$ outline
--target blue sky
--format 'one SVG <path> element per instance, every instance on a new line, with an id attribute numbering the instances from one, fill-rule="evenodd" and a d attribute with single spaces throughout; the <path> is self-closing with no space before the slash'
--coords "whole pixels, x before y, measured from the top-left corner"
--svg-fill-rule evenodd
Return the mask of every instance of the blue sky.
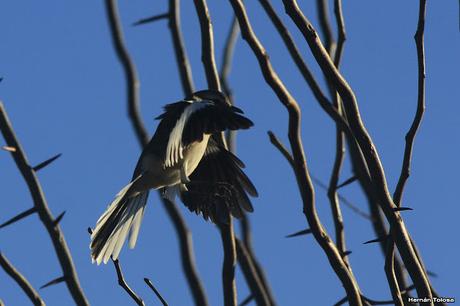
<path id="1" fill-rule="evenodd" d="M 0 75 L 5 78 L 0 84 L 0 95 L 31 163 L 36 164 L 57 153 L 64 153 L 59 160 L 38 174 L 54 216 L 66 210 L 61 226 L 74 258 L 85 293 L 93 305 L 127 305 L 132 302 L 117 284 L 113 266 L 92 266 L 89 255 L 87 227 L 92 226 L 117 191 L 128 182 L 139 154 L 139 148 L 126 113 L 125 81 L 112 47 L 102 1 L 24 1 L 0 2 Z M 258 188 L 260 197 L 253 202 L 255 211 L 251 216 L 256 254 L 265 269 L 279 305 L 326 305 L 331 305 L 344 296 L 344 290 L 312 236 L 285 240 L 284 235 L 307 227 L 292 170 L 268 141 L 267 130 L 272 130 L 286 143 L 287 113 L 263 79 L 254 56 L 244 41 L 239 39 L 230 81 L 238 104 L 255 123 L 255 127 L 238 135 L 238 154 L 248 166 L 246 171 Z M 426 266 L 439 276 L 431 280 L 441 295 L 459 297 L 458 201 L 460 88 L 459 83 L 460 57 L 459 10 L 457 0 L 428 2 L 426 30 L 426 61 L 427 67 L 426 114 L 415 143 L 412 172 L 404 196 L 404 205 L 415 209 L 404 214 L 405 221 L 421 252 Z M 344 7 L 348 38 L 343 59 L 342 72 L 356 92 L 364 121 L 376 144 L 385 169 L 390 189 L 394 190 L 398 178 L 404 147 L 404 136 L 413 118 L 417 95 L 417 66 L 414 39 L 419 1 L 393 1 L 346 1 Z M 143 17 L 166 12 L 167 1 L 134 1 L 121 1 L 119 5 L 128 46 L 137 66 L 141 82 L 142 115 L 151 134 L 155 129 L 162 105 L 182 99 L 182 93 L 166 21 L 134 28 L 130 24 Z M 157 300 L 143 282 L 144 277 L 150 277 L 171 305 L 192 305 L 191 298 L 181 269 L 175 232 L 156 195 L 151 195 L 136 249 L 122 251 L 121 259 L 127 280 L 149 305 L 158 305 Z M 282 42 L 257 1 L 246 1 L 249 15 L 257 34 L 269 52 L 273 65 L 302 108 L 302 134 L 310 172 L 323 181 L 328 181 L 335 153 L 334 124 L 319 107 L 287 53 Z M 37 288 L 62 274 L 50 241 L 36 215 L 0 231 L 0 249 Z M 386 299 L 390 297 L 383 270 L 383 258 L 377 245 L 362 245 L 364 241 L 374 238 L 370 223 L 343 206 L 346 235 L 353 270 L 363 292 L 372 299 Z M 219 235 L 214 225 L 190 213 L 181 205 L 181 210 L 193 234 L 197 265 L 211 304 L 222 305 L 221 270 L 222 252 Z M 31 197 L 9 154 L 0 152 L 1 222 L 31 207 Z M 206 87 L 201 61 L 199 28 L 192 1 L 182 1 L 182 26 L 197 90 Z M 222 47 L 232 18 L 230 3 L 209 1 L 215 36 L 217 64 L 221 63 Z M 0 272 L 0 298 L 8 305 L 28 305 L 28 299 L 5 273 Z M 48 305 L 72 305 L 67 288 L 62 284 L 40 291 Z M 329 203 L 323 190 L 317 187 L 317 204 L 322 223 L 333 233 Z M 283 14 L 283 19 L 296 39 L 303 55 L 321 80 L 319 72 L 306 45 L 288 17 Z M 340 192 L 364 211 L 368 207 L 357 185 L 349 185 Z M 317 26 L 315 1 L 304 1 L 301 8 Z M 239 301 L 247 297 L 248 291 L 242 274 L 237 272 Z M 352 174 L 348 160 L 340 177 L 343 181 Z M 279 13 L 284 12 L 280 1 L 273 1 Z"/>

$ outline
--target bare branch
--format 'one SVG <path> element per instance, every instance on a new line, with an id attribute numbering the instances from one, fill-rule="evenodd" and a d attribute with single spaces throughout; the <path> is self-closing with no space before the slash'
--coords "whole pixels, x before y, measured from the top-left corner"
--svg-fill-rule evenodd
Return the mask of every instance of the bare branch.
<path id="1" fill-rule="evenodd" d="M 149 286 L 148 287 L 152 289 L 157 297 L 161 302 L 163 306 L 168 306 L 168 304 L 157 289 L 155 287 L 149 278 L 144 278 L 145 283 Z"/>
<path id="2" fill-rule="evenodd" d="M 5 271 L 21 288 L 28 297 L 33 304 L 37 306 L 45 306 L 45 303 L 37 292 L 28 281 L 9 261 L 0 251 L 0 265 Z M 0 305 L 2 304 L 0 300 Z"/>
<path id="3" fill-rule="evenodd" d="M 229 223 L 230 224 L 218 224 L 221 236 L 224 254 L 222 273 L 222 277 L 224 294 L 224 306 L 237 306 L 237 296 L 235 280 L 235 270 L 237 258 L 236 254 L 236 250 L 235 239 L 233 228 L 233 221 L 231 217 Z"/>
<path id="4" fill-rule="evenodd" d="M 264 271 L 257 259 L 254 253 L 252 245 L 252 238 L 250 224 L 249 219 L 247 215 L 243 215 L 240 221 L 241 226 L 242 238 L 243 243 L 253 263 L 255 269 L 257 273 L 257 276 L 260 280 L 264 288 L 264 290 L 269 300 L 269 305 L 276 306 L 276 302 L 270 286 Z"/>
<path id="5" fill-rule="evenodd" d="M 237 40 L 240 32 L 238 22 L 236 18 L 237 17 L 233 17 L 229 32 L 228 33 L 225 44 L 222 58 L 223 60 L 220 72 L 220 80 L 222 84 L 223 90 L 231 102 L 233 102 L 233 95 L 228 79 L 231 70 L 233 59 L 234 52 Z"/>
<path id="6" fill-rule="evenodd" d="M 417 49 L 418 69 L 418 92 L 417 109 L 411 126 L 405 137 L 406 143 L 401 173 L 393 196 L 393 200 L 396 206 L 395 211 L 412 210 L 411 208 L 401 207 L 403 194 L 405 185 L 410 174 L 411 164 L 411 160 L 414 142 L 416 134 L 420 126 L 425 110 L 425 64 L 424 41 L 424 34 L 426 10 L 426 0 L 419 0 L 419 15 L 416 33 L 414 37 Z M 397 278 L 395 276 L 395 265 L 394 242 L 391 238 L 388 243 L 385 265 L 385 269 L 392 293 L 393 299 L 401 305 L 403 304 Z M 411 244 L 425 273 L 425 277 L 429 279 L 420 256 L 411 237 Z M 431 285 L 430 283 L 430 290 L 433 291 Z"/>
<path id="7" fill-rule="evenodd" d="M 317 13 L 320 24 L 320 27 L 323 33 L 326 49 L 331 58 L 334 58 L 335 52 L 336 44 L 332 30 L 331 23 L 329 17 L 329 11 L 328 0 L 317 0 Z"/>
<path id="8" fill-rule="evenodd" d="M 402 298 L 401 292 L 395 272 L 395 268 L 394 263 L 395 255 L 394 251 L 395 247 L 393 239 L 390 236 L 387 242 L 387 252 L 385 260 L 385 271 L 390 288 L 391 293 L 393 298 L 394 304 L 400 306 L 405 306 Z"/>
<path id="9" fill-rule="evenodd" d="M 327 255 L 331 265 L 341 281 L 349 297 L 354 305 L 362 305 L 358 286 L 349 271 L 340 254 L 323 227 L 316 212 L 314 190 L 308 170 L 300 134 L 300 109 L 297 103 L 285 87 L 272 67 L 267 52 L 255 35 L 250 24 L 243 4 L 241 0 L 230 0 L 240 25 L 242 36 L 247 42 L 258 60 L 262 73 L 266 81 L 271 87 L 278 97 L 280 101 L 286 108 L 289 114 L 289 125 L 288 134 L 295 166 L 293 170 L 296 176 L 304 207 L 303 211 L 313 232 L 314 237 Z"/>
<path id="10" fill-rule="evenodd" d="M 233 17 L 231 25 L 225 44 L 223 54 L 223 61 L 219 75 L 223 90 L 232 105 L 235 104 L 233 96 L 233 92 L 229 84 L 228 78 L 231 70 L 236 42 L 239 36 L 239 26 L 236 17 Z M 231 130 L 226 132 L 226 140 L 229 150 L 234 153 L 236 149 L 236 140 L 237 130 Z"/>
<path id="11" fill-rule="evenodd" d="M 405 137 L 406 142 L 402 167 L 401 172 L 393 197 L 396 205 L 400 207 L 405 184 L 410 175 L 411 161 L 412 154 L 415 137 L 422 121 L 425 109 L 425 62 L 424 39 L 425 18 L 426 12 L 426 0 L 420 0 L 419 16 L 416 34 L 414 35 L 417 50 L 418 68 L 418 96 L 416 113 L 411 126 Z"/>
<path id="12" fill-rule="evenodd" d="M 216 66 L 214 54 L 214 46 L 213 29 L 211 19 L 207 5 L 205 0 L 194 0 L 197 15 L 199 19 L 201 34 L 202 56 L 202 61 L 204 66 L 206 77 L 208 84 L 208 88 L 216 90 L 220 90 L 220 82 L 219 77 Z"/>
<path id="13" fill-rule="evenodd" d="M 180 15 L 180 0 L 169 0 L 169 27 L 171 32 L 175 55 L 183 90 L 185 96 L 190 96 L 194 91 L 194 87 L 192 73 L 186 51 L 185 52 L 185 47 L 180 26 L 181 22 Z"/>
<path id="14" fill-rule="evenodd" d="M 338 183 L 345 155 L 345 135 L 341 128 L 339 123 L 336 123 L 336 151 L 334 163 L 329 182 L 328 192 L 327 192 L 330 204 L 334 223 L 335 233 L 335 239 L 339 252 L 343 255 L 346 251 L 344 224 L 337 190 L 355 180 L 350 179 L 339 185 Z M 339 49 L 335 50 L 336 46 L 329 20 L 328 0 L 318 0 L 317 2 L 320 24 L 325 37 L 327 50 L 329 55 L 334 61 L 334 64 L 338 70 L 344 45 L 344 36 L 340 37 Z M 328 87 L 334 101 L 334 105 L 338 112 L 342 117 L 346 117 L 343 113 L 340 97 L 332 86 L 328 81 Z M 337 0 L 335 4 L 336 8 L 336 22 L 340 32 L 344 32 L 345 26 L 341 9 L 341 0 Z M 347 257 L 343 259 L 350 269 L 350 264 Z"/>
<path id="15" fill-rule="evenodd" d="M 0 128 L 4 138 L 8 146 L 16 148 L 16 152 L 11 152 L 16 164 L 24 179 L 34 202 L 34 206 L 38 213 L 41 221 L 47 230 L 52 242 L 63 272 L 63 274 L 66 280 L 66 284 L 76 304 L 81 305 L 89 305 L 87 300 L 80 285 L 77 273 L 74 266 L 71 254 L 69 250 L 62 231 L 59 226 L 55 226 L 54 222 L 54 218 L 49 209 L 43 192 L 41 186 L 35 173 L 30 165 L 22 148 L 14 133 L 13 129 L 2 102 L 0 102 Z"/>
<path id="16" fill-rule="evenodd" d="M 283 0 L 286 11 L 302 33 L 320 67 L 327 78 L 334 86 L 340 95 L 342 99 L 349 124 L 357 141 L 369 168 L 374 189 L 384 213 L 392 228 L 393 237 L 403 260 L 413 281 L 416 286 L 419 296 L 423 296 L 428 298 L 432 298 L 429 281 L 426 276 L 410 242 L 410 237 L 402 218 L 398 213 L 393 211 L 395 205 L 389 193 L 385 175 L 377 150 L 361 119 L 356 97 L 349 85 L 337 69 L 331 60 L 318 37 L 316 30 L 306 17 L 302 13 L 295 0 Z"/>
<path id="17" fill-rule="evenodd" d="M 117 4 L 117 0 L 105 0 L 106 13 L 109 22 L 109 26 L 113 44 L 118 58 L 123 68 L 127 83 L 128 113 L 139 143 L 143 146 L 148 142 L 148 134 L 143 122 L 140 112 L 139 89 L 140 84 L 138 78 L 136 69 L 133 61 L 129 55 L 128 51 L 125 45 L 121 22 L 120 21 Z"/>
<path id="18" fill-rule="evenodd" d="M 114 266 L 116 270 L 118 280 L 118 284 L 124 289 L 135 302 L 137 305 L 141 306 L 145 306 L 145 304 L 143 300 L 132 290 L 126 282 L 124 278 L 122 270 L 120 265 L 119 260 L 114 260 L 112 259 Z"/>
<path id="19" fill-rule="evenodd" d="M 181 256 L 182 267 L 192 294 L 195 304 L 206 306 L 208 303 L 204 288 L 202 282 L 199 277 L 195 263 L 194 257 L 192 236 L 180 212 L 174 204 L 166 199 L 162 199 L 163 206 L 166 210 L 170 218 L 173 223 L 178 237 Z"/>
<path id="20" fill-rule="evenodd" d="M 258 306 L 259 305 L 270 305 L 270 302 L 265 290 L 264 286 L 259 278 L 253 262 L 251 257 L 248 252 L 243 242 L 236 238 L 236 246 L 238 261 L 254 298 Z"/>

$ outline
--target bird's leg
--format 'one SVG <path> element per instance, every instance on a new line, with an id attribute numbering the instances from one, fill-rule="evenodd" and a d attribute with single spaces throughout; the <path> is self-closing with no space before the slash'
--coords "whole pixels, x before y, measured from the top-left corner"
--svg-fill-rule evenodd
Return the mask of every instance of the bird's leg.
<path id="1" fill-rule="evenodd" d="M 191 182 L 189 178 L 186 173 L 186 162 L 183 162 L 180 168 L 180 174 L 181 184 L 180 186 L 181 190 L 186 191 L 188 191 L 186 184 L 190 183 Z"/>

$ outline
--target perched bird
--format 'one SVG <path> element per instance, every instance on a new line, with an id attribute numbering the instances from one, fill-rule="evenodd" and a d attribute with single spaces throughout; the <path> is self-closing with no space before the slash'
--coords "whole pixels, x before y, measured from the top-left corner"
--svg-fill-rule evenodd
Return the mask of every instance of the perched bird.
<path id="1" fill-rule="evenodd" d="M 231 105 L 225 95 L 217 91 L 209 90 L 201 90 L 181 101 L 166 105 L 163 114 L 155 119 L 161 120 L 154 135 L 141 154 L 130 183 L 121 189 L 107 209 L 98 220 L 91 236 L 91 255 L 93 262 L 106 263 L 110 258 L 117 259 L 129 232 L 129 248 L 135 246 L 150 189 L 161 190 L 163 197 L 172 200 L 177 194 L 191 211 L 202 215 L 206 220 L 210 218 L 213 222 L 227 223 L 231 215 L 239 218 L 243 213 L 243 209 L 252 213 L 253 209 L 248 195 L 257 196 L 256 188 L 242 170 L 244 164 L 234 155 L 226 149 L 222 135 L 225 130 L 247 129 L 253 125 L 252 121 L 245 117 L 240 109 Z"/>

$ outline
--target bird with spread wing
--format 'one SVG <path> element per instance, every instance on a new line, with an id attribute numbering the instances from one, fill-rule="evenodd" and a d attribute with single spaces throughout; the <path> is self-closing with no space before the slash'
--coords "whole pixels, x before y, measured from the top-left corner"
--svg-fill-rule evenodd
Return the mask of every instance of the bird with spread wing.
<path id="1" fill-rule="evenodd" d="M 243 171 L 244 165 L 240 159 L 226 149 L 222 135 L 223 131 L 230 130 L 249 129 L 254 123 L 244 116 L 242 110 L 231 105 L 225 95 L 217 91 L 209 90 L 201 90 L 181 101 L 166 105 L 163 114 L 156 118 L 160 121 L 155 133 L 143 151 L 136 166 L 131 182 L 122 189 L 98 220 L 92 232 L 90 245 L 92 261 L 98 264 L 107 262 L 110 258 L 117 259 L 129 233 L 129 247 L 133 248 L 136 244 L 150 189 L 161 190 L 163 197 L 173 200 L 177 194 L 190 211 L 203 215 L 206 220 L 210 219 L 216 223 L 228 223 L 231 216 L 239 218 L 246 211 L 252 213 L 253 209 L 249 196 L 258 197 L 257 190 Z"/>

